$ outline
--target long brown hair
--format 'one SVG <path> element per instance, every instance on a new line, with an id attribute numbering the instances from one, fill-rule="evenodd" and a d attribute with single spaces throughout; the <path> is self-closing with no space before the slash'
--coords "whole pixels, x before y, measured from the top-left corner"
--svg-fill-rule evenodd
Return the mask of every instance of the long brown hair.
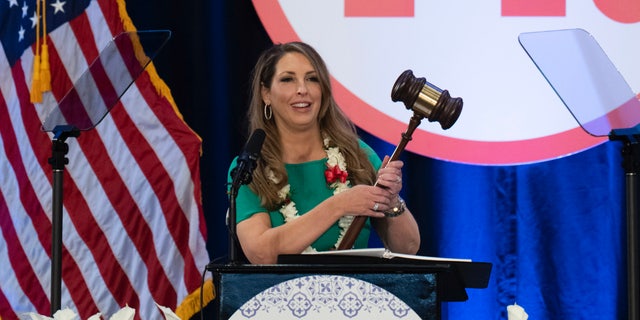
<path id="1" fill-rule="evenodd" d="M 351 184 L 374 184 L 376 173 L 364 151 L 359 146 L 359 139 L 355 126 L 340 109 L 333 97 L 329 73 L 324 61 L 314 48 L 304 42 L 291 42 L 282 44 L 276 44 L 265 51 L 259 58 L 253 71 L 250 105 L 248 111 L 249 133 L 259 128 L 265 130 L 266 136 L 252 181 L 250 188 L 259 195 L 263 206 L 269 210 L 275 210 L 281 204 L 281 200 L 278 196 L 278 191 L 289 182 L 282 158 L 282 153 L 279 134 L 274 119 L 266 119 L 264 115 L 264 102 L 261 95 L 261 87 L 271 88 L 277 63 L 287 53 L 295 52 L 303 54 L 310 62 L 314 68 L 318 77 L 322 93 L 322 99 L 318 119 L 320 129 L 325 137 L 329 138 L 332 146 L 338 146 L 344 155 Z M 275 184 L 267 175 L 270 170 L 279 182 Z"/>

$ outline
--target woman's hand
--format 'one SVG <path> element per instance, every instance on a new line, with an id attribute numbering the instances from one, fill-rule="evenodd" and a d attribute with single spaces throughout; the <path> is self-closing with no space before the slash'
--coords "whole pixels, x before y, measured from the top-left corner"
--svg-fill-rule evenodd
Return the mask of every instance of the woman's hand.
<path id="1" fill-rule="evenodd" d="M 389 191 L 378 187 L 366 185 L 357 185 L 345 191 L 333 196 L 331 200 L 336 207 L 335 209 L 345 215 L 360 215 L 378 218 L 384 217 L 382 209 L 390 206 L 390 196 Z"/>
<path id="2" fill-rule="evenodd" d="M 386 202 L 387 206 L 379 207 L 378 210 L 383 211 L 388 211 L 393 207 L 398 205 L 398 196 L 402 188 L 402 168 L 404 164 L 401 160 L 390 161 L 390 156 L 385 156 L 381 167 L 378 171 L 376 185 L 385 189 L 388 191 L 388 201 Z"/>

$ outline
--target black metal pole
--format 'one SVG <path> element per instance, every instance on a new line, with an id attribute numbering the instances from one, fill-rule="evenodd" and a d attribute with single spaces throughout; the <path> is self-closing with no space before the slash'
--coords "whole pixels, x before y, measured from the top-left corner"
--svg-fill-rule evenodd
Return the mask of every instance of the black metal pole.
<path id="1" fill-rule="evenodd" d="M 628 320 L 640 320 L 640 312 L 639 308 L 640 300 L 640 282 L 639 271 L 640 263 L 639 259 L 638 228 L 638 217 L 640 212 L 638 210 L 638 197 L 639 185 L 638 175 L 640 172 L 640 132 L 635 128 L 627 129 L 616 129 L 611 132 L 609 136 L 609 140 L 615 140 L 622 141 L 624 145 L 621 152 L 623 160 L 622 165 L 625 171 L 625 186 L 626 220 L 627 226 L 626 230 L 627 248 L 627 310 Z"/>
<path id="2" fill-rule="evenodd" d="M 61 279 L 62 257 L 62 212 L 63 194 L 62 190 L 63 186 L 63 170 L 55 169 L 53 171 L 53 197 L 52 201 L 53 205 L 52 216 L 52 246 L 51 269 L 51 315 L 60 310 L 61 304 Z"/>
<path id="3" fill-rule="evenodd" d="M 237 226 L 236 217 L 236 207 L 237 187 L 232 186 L 229 194 L 229 202 L 230 200 L 229 210 L 227 218 L 228 219 L 227 224 L 229 231 L 229 264 L 235 265 L 240 264 L 240 260 L 238 247 L 239 243 L 237 237 L 236 230 Z"/>
<path id="4" fill-rule="evenodd" d="M 640 278 L 638 274 L 640 264 L 638 250 L 639 249 L 638 242 L 638 182 L 638 175 L 640 172 L 640 145 L 635 137 L 636 136 L 628 137 L 622 150 L 623 160 L 623 166 L 625 170 L 626 204 L 627 240 L 627 264 L 628 320 L 640 320 L 640 312 L 638 308 L 640 301 Z"/>
<path id="5" fill-rule="evenodd" d="M 626 174 L 626 198 L 627 210 L 626 214 L 627 222 L 627 259 L 628 303 L 628 320 L 636 320 L 640 319 L 640 314 L 638 308 L 640 301 L 640 280 L 638 276 L 639 259 L 638 250 L 638 209 L 637 205 L 638 183 L 638 174 L 634 172 Z"/>
<path id="6" fill-rule="evenodd" d="M 69 137 L 78 137 L 80 133 L 79 130 L 72 126 L 59 126 L 54 129 L 54 138 L 52 146 L 52 157 L 47 160 L 51 164 L 53 169 L 52 221 L 52 241 L 51 264 L 51 315 L 53 316 L 61 307 L 62 264 L 62 235 L 63 223 L 62 219 L 63 213 L 63 182 L 64 168 L 68 161 L 66 155 L 68 152 L 68 146 L 65 141 Z"/>

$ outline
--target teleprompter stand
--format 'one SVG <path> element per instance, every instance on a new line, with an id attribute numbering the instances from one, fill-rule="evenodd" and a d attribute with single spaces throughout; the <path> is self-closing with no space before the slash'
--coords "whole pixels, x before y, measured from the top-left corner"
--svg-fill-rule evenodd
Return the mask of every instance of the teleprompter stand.
<path id="1" fill-rule="evenodd" d="M 57 126 L 54 130 L 54 138 L 52 146 L 52 157 L 47 160 L 51 164 L 53 171 L 52 222 L 52 247 L 51 282 L 51 312 L 52 316 L 57 310 L 60 310 L 61 298 L 61 279 L 62 257 L 62 240 L 63 194 L 63 182 L 64 166 L 69 163 L 66 157 L 68 150 L 68 145 L 65 140 L 70 137 L 78 137 L 80 133 L 75 127 L 67 125 Z"/>
<path id="2" fill-rule="evenodd" d="M 638 175 L 640 171 L 640 102 L 627 83 L 593 37 L 582 29 L 559 30 L 525 33 L 520 34 L 519 42 L 579 124 L 589 134 L 596 137 L 608 137 L 610 141 L 620 141 L 624 144 L 622 151 L 626 190 L 627 256 L 627 284 L 628 320 L 640 320 L 640 291 L 638 243 L 638 196 L 639 188 Z"/>
<path id="3" fill-rule="evenodd" d="M 640 132 L 637 127 L 627 129 L 613 129 L 608 137 L 612 141 L 622 141 L 624 145 L 621 150 L 623 161 L 623 167 L 625 171 L 625 186 L 626 190 L 625 194 L 626 210 L 627 236 L 627 267 L 628 319 L 638 320 L 640 317 L 639 303 L 640 299 L 640 279 L 638 274 L 640 266 L 638 236 L 638 219 L 640 212 L 638 206 L 639 179 L 640 169 Z"/>
<path id="4" fill-rule="evenodd" d="M 42 126 L 42 130 L 53 133 L 52 150 L 52 157 L 48 160 L 53 170 L 52 213 L 51 294 L 51 316 L 61 309 L 62 263 L 63 197 L 63 184 L 64 168 L 69 162 L 67 156 L 69 147 L 65 140 L 69 138 L 77 138 L 81 131 L 91 130 L 107 115 L 168 40 L 171 32 L 164 30 L 161 31 L 143 31 L 123 33 L 112 39 L 63 97 L 59 102 L 52 101 L 53 95 L 45 95 L 43 105 L 51 110 Z"/>

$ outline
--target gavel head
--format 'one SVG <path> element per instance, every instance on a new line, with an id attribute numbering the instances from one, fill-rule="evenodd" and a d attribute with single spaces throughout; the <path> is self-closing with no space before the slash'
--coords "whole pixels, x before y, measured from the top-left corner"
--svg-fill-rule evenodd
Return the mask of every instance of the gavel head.
<path id="1" fill-rule="evenodd" d="M 428 82 L 423 78 L 416 78 L 411 70 L 406 70 L 399 76 L 394 85 L 392 90 L 391 97 L 394 102 L 403 101 L 407 109 L 412 110 L 418 115 L 428 119 L 430 122 L 438 121 L 443 129 L 448 129 L 456 122 L 461 112 L 463 103 L 462 98 L 451 98 L 447 90 L 442 90 Z"/>

